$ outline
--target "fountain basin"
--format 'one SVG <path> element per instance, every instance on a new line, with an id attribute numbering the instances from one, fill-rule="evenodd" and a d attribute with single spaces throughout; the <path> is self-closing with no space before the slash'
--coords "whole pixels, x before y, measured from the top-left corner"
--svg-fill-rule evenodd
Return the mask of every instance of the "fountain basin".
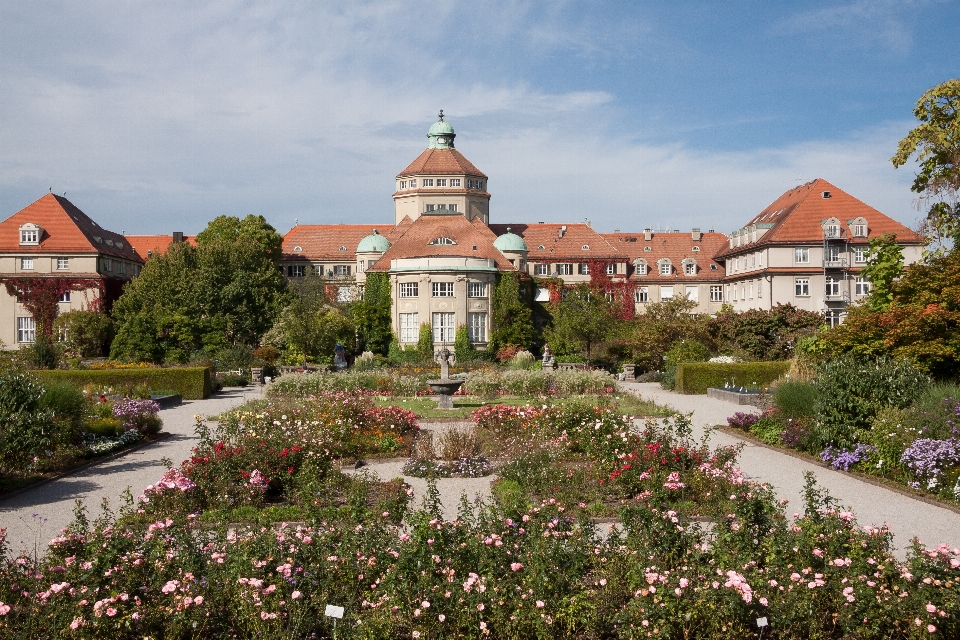
<path id="1" fill-rule="evenodd" d="M 438 405 L 438 409 L 454 409 L 452 397 L 460 387 L 464 384 L 464 380 L 446 379 L 439 380 L 429 380 L 425 382 L 430 386 L 433 393 L 439 396 Z"/>

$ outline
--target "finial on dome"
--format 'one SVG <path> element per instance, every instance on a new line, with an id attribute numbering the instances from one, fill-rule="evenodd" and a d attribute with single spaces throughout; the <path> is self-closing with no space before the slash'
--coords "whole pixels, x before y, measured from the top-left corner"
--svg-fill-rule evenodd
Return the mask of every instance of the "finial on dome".
<path id="1" fill-rule="evenodd" d="M 507 233 L 510 233 L 511 231 L 511 227 L 507 227 L 506 229 Z"/>
<path id="2" fill-rule="evenodd" d="M 378 231 L 375 227 L 372 231 L 373 235 L 379 235 L 378 232 Z"/>
<path id="3" fill-rule="evenodd" d="M 439 114 L 439 121 L 443 122 L 444 120 L 444 116 L 443 111 L 444 110 L 440 109 Z"/>

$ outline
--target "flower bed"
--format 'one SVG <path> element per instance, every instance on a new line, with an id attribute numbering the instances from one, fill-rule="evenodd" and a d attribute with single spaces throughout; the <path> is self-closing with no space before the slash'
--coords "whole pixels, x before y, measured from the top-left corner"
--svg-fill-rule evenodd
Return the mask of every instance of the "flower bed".
<path id="1" fill-rule="evenodd" d="M 370 445 L 360 433 L 376 422 L 362 398 L 335 396 L 247 407 L 224 419 L 215 433 L 205 433 L 196 456 L 217 458 L 212 476 L 196 472 L 197 460 L 170 471 L 139 500 L 90 524 L 83 516 L 54 540 L 44 559 L 4 557 L 0 564 L 0 630 L 23 637 L 331 637 L 333 621 L 323 614 L 328 603 L 344 607 L 337 638 L 538 638 L 756 637 L 756 618 L 768 618 L 767 638 L 911 638 L 960 636 L 960 549 L 915 547 L 903 563 L 893 557 L 887 530 L 861 526 L 808 479 L 803 513 L 789 520 L 769 487 L 746 480 L 736 468 L 734 449 L 711 450 L 690 438 L 688 417 L 648 423 L 640 430 L 608 408 L 574 407 L 484 418 L 498 442 L 517 441 L 502 485 L 512 484 L 514 501 L 504 489 L 492 504 L 461 504 L 459 518 L 444 522 L 435 489 L 428 489 L 422 509 L 410 511 L 407 492 L 397 484 L 371 501 L 371 479 L 342 477 L 331 466 L 338 437 Z M 300 525 L 281 525 L 262 519 L 273 508 L 254 510 L 251 523 L 212 527 L 213 512 L 266 500 L 292 457 L 294 470 L 280 490 L 299 509 Z M 587 502 L 565 499 L 575 482 L 580 496 L 596 496 L 619 505 L 615 535 L 599 535 Z M 213 476 L 230 476 L 231 490 Z"/>

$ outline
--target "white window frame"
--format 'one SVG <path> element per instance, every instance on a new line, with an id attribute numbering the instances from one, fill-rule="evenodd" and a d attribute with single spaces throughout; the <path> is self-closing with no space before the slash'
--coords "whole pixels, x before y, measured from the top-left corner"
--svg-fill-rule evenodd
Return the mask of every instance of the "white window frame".
<path id="1" fill-rule="evenodd" d="M 795 247 L 795 253 L 794 262 L 797 264 L 808 264 L 810 260 L 809 257 L 809 247 Z"/>
<path id="2" fill-rule="evenodd" d="M 484 181 L 482 180 L 477 180 L 475 183 L 475 188 L 479 190 L 483 190 L 484 188 Z"/>
<path id="3" fill-rule="evenodd" d="M 823 233 L 826 238 L 839 238 L 841 237 L 839 224 L 828 224 L 823 226 Z"/>
<path id="4" fill-rule="evenodd" d="M 401 282 L 399 285 L 399 298 L 419 298 L 418 289 L 419 291 L 418 282 Z"/>
<path id="5" fill-rule="evenodd" d="M 468 282 L 468 298 L 487 298 L 487 283 L 483 282 Z"/>
<path id="6" fill-rule="evenodd" d="M 534 275 L 539 276 L 550 276 L 550 263 L 535 263 L 534 268 Z"/>
<path id="7" fill-rule="evenodd" d="M 335 265 L 333 269 L 334 276 L 339 277 L 351 276 L 351 265 Z"/>
<path id="8" fill-rule="evenodd" d="M 810 278 L 795 278 L 795 297 L 810 297 Z"/>
<path id="9" fill-rule="evenodd" d="M 862 246 L 854 247 L 854 263 L 867 263 L 867 254 L 869 250 L 869 247 Z"/>
<path id="10" fill-rule="evenodd" d="M 461 179 L 459 178 L 453 178 L 451 179 L 450 180 L 450 186 L 453 187 L 461 187 Z"/>
<path id="11" fill-rule="evenodd" d="M 58 302 L 63 303 L 70 303 L 71 301 L 71 293 L 69 290 L 64 292 L 59 296 Z"/>
<path id="12" fill-rule="evenodd" d="M 487 312 L 470 312 L 468 315 L 468 332 L 471 343 L 487 343 Z"/>
<path id="13" fill-rule="evenodd" d="M 17 343 L 31 343 L 35 342 L 36 334 L 36 326 L 35 319 L 31 316 L 21 316 L 17 318 Z"/>
<path id="14" fill-rule="evenodd" d="M 433 340 L 435 344 L 440 343 L 453 343 L 455 339 L 455 313 L 451 312 L 434 312 L 432 315 L 432 322 Z"/>
<path id="15" fill-rule="evenodd" d="M 659 263 L 659 267 L 658 271 L 660 275 L 670 275 L 672 272 L 672 264 L 668 261 L 664 261 Z"/>
<path id="16" fill-rule="evenodd" d="M 58 257 L 56 260 L 56 270 L 69 270 L 69 257 Z"/>
<path id="17" fill-rule="evenodd" d="M 35 229 L 20 229 L 20 245 L 34 245 L 39 244 L 39 230 Z"/>
<path id="18" fill-rule="evenodd" d="M 857 276 L 855 283 L 855 292 L 857 296 L 866 296 L 870 294 L 871 289 L 871 285 L 870 280 L 862 276 Z"/>
<path id="19" fill-rule="evenodd" d="M 411 189 L 417 187 L 417 181 L 416 179 L 412 179 L 410 180 L 409 181 L 409 186 Z"/>
<path id="20" fill-rule="evenodd" d="M 433 179 L 422 179 L 422 186 L 425 187 L 432 187 L 433 185 Z"/>
<path id="21" fill-rule="evenodd" d="M 645 303 L 649 302 L 649 288 L 646 286 L 640 286 L 635 289 L 634 299 L 636 303 Z"/>
<path id="22" fill-rule="evenodd" d="M 719 285 L 712 285 L 710 288 L 710 302 L 723 302 L 723 287 Z"/>
<path id="23" fill-rule="evenodd" d="M 686 285 L 684 292 L 686 298 L 691 301 L 695 302 L 699 302 L 699 287 L 696 285 Z"/>
<path id="24" fill-rule="evenodd" d="M 863 223 L 853 224 L 852 235 L 855 237 L 867 237 L 867 224 Z"/>
<path id="25" fill-rule="evenodd" d="M 578 263 L 578 275 L 590 275 L 590 268 L 589 263 Z"/>
<path id="26" fill-rule="evenodd" d="M 673 285 L 660 285 L 660 300 L 666 300 L 673 299 L 674 296 Z"/>
<path id="27" fill-rule="evenodd" d="M 648 264 L 645 262 L 641 263 L 635 264 L 636 274 L 639 275 L 648 275 Z"/>
<path id="28" fill-rule="evenodd" d="M 556 263 L 556 275 L 560 276 L 565 275 L 573 275 L 573 263 Z"/>
<path id="29" fill-rule="evenodd" d="M 401 343 L 416 343 L 419 339 L 419 314 L 415 312 L 413 313 L 400 313 L 399 318 L 400 334 L 399 338 Z"/>
<path id="30" fill-rule="evenodd" d="M 447 179 L 438 178 L 437 180 L 436 178 L 436 186 L 439 187 L 446 187 L 447 185 Z"/>
<path id="31" fill-rule="evenodd" d="M 454 282 L 433 282 L 431 287 L 432 297 L 436 298 L 443 297 L 454 297 Z"/>
<path id="32" fill-rule="evenodd" d="M 689 276 L 690 275 L 696 275 L 696 268 L 697 266 L 695 262 L 689 261 L 684 264 L 684 274 Z"/>
<path id="33" fill-rule="evenodd" d="M 305 277 L 306 273 L 306 265 L 288 265 L 288 277 Z"/>
<path id="34" fill-rule="evenodd" d="M 829 276 L 825 277 L 825 297 L 840 297 L 840 281 L 837 277 Z"/>
<path id="35" fill-rule="evenodd" d="M 606 275 L 616 275 L 616 264 L 614 263 L 608 263 L 605 267 L 605 271 Z"/>
<path id="36" fill-rule="evenodd" d="M 20 270 L 34 270 L 34 260 L 31 256 L 31 258 L 22 257 L 20 260 Z"/>

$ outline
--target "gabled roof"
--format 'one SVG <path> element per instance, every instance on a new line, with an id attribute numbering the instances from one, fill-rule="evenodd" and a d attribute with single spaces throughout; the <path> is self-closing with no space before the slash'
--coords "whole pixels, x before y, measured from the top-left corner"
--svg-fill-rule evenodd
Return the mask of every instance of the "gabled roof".
<path id="1" fill-rule="evenodd" d="M 845 238 L 862 243 L 888 233 L 896 234 L 899 243 L 910 244 L 922 244 L 923 240 L 918 234 L 881 212 L 838 188 L 824 179 L 819 178 L 786 192 L 750 220 L 746 227 L 757 225 L 772 225 L 756 242 L 743 244 L 732 249 L 727 245 L 717 254 L 718 258 L 739 253 L 753 251 L 758 247 L 779 244 L 818 243 L 823 240 L 822 221 L 831 218 L 838 219 Z M 858 217 L 867 219 L 868 233 L 867 238 L 853 238 L 847 222 Z"/>
<path id="2" fill-rule="evenodd" d="M 102 228 L 77 207 L 64 197 L 49 193 L 0 223 L 0 251 L 22 254 L 59 252 L 68 253 L 85 252 L 96 253 L 139 262 L 141 259 L 122 235 Z M 44 230 L 38 246 L 20 246 L 20 227 L 28 223 L 37 224 Z"/>
<path id="3" fill-rule="evenodd" d="M 166 252 L 169 247 L 173 242 L 173 237 L 170 233 L 165 235 L 127 235 L 126 238 L 129 244 L 134 248 L 141 259 L 146 260 L 150 254 L 160 255 Z M 197 247 L 196 236 L 183 235 L 183 241 Z"/>
<path id="4" fill-rule="evenodd" d="M 504 234 L 509 226 L 512 233 L 522 237 L 528 248 L 527 260 L 532 262 L 565 260 L 582 261 L 594 259 L 621 259 L 625 257 L 600 234 L 584 223 L 564 224 L 547 223 L 543 224 L 514 224 L 490 224 L 490 229 L 499 236 Z M 590 249 L 582 249 L 585 244 Z"/>
<path id="5" fill-rule="evenodd" d="M 477 168 L 457 150 L 452 148 L 447 149 L 441 148 L 427 148 L 405 169 L 397 177 L 420 174 L 435 175 L 444 175 L 448 174 L 457 175 L 462 174 L 486 178 L 487 176 Z"/>
<path id="6" fill-rule="evenodd" d="M 644 232 L 601 234 L 622 253 L 626 254 L 630 262 L 639 259 L 645 260 L 648 267 L 647 275 L 640 275 L 633 269 L 630 280 L 655 282 L 676 280 L 721 281 L 725 274 L 723 265 L 714 261 L 713 256 L 728 243 L 724 233 L 709 232 L 700 234 L 700 240 L 694 240 L 691 232 L 653 232 L 650 241 L 645 240 Z M 693 276 L 684 275 L 682 263 L 686 258 L 693 258 L 697 265 L 697 274 Z M 673 269 L 670 276 L 659 275 L 658 261 L 664 258 L 670 259 Z M 693 249 L 699 246 L 699 252 Z"/>
<path id="7" fill-rule="evenodd" d="M 381 224 L 298 225 L 285 234 L 282 246 L 282 260 L 338 260 L 351 261 L 355 259 L 357 246 L 362 239 L 376 230 L 392 243 L 397 230 L 389 223 Z M 342 252 L 339 247 L 345 248 Z M 300 246 L 300 251 L 295 250 Z"/>
<path id="8" fill-rule="evenodd" d="M 462 213 L 449 213 L 439 214 L 431 212 L 421 216 L 411 223 L 402 236 L 391 238 L 392 246 L 376 263 L 370 270 L 375 271 L 389 271 L 391 260 L 409 258 L 442 257 L 458 257 L 488 259 L 494 260 L 497 270 L 513 270 L 517 269 L 492 245 L 497 236 L 485 225 L 469 221 Z M 431 244 L 436 238 L 448 238 L 456 244 Z"/>

